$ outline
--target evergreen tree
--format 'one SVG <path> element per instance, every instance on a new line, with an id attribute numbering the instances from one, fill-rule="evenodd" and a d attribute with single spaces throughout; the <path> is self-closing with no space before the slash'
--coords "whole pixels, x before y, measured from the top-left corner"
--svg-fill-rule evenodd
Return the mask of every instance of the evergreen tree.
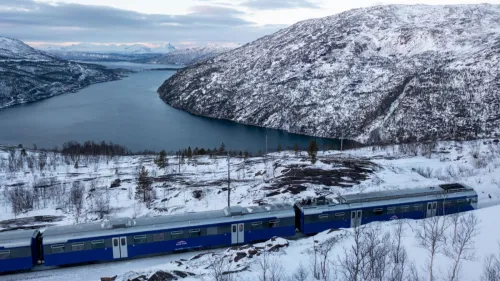
<path id="1" fill-rule="evenodd" d="M 280 143 L 279 145 L 278 143 L 277 152 L 281 152 L 282 151 L 282 147 Z"/>
<path id="2" fill-rule="evenodd" d="M 74 169 L 78 169 L 79 167 L 78 160 L 76 160 L 74 165 Z"/>
<path id="3" fill-rule="evenodd" d="M 244 159 L 245 159 L 249 158 L 249 154 L 248 151 L 245 151 L 244 154 Z"/>
<path id="4" fill-rule="evenodd" d="M 189 159 L 191 159 L 193 154 L 192 153 L 191 147 L 189 146 L 187 151 L 186 154 Z"/>
<path id="5" fill-rule="evenodd" d="M 308 147 L 308 155 L 309 155 L 311 159 L 311 163 L 314 165 L 317 159 L 318 146 L 316 140 L 311 140 Z"/>
<path id="6" fill-rule="evenodd" d="M 294 149 L 295 155 L 298 155 L 300 150 L 299 146 L 297 143 L 294 145 Z"/>
<path id="7" fill-rule="evenodd" d="M 224 143 L 222 143 L 219 149 L 219 153 L 222 154 L 225 152 L 226 147 Z"/>
<path id="8" fill-rule="evenodd" d="M 200 155 L 206 155 L 207 153 L 205 149 L 203 148 L 201 148 L 198 153 Z"/>
<path id="9" fill-rule="evenodd" d="M 195 156 L 201 154 L 199 152 L 201 151 L 197 148 L 199 147 L 195 147 L 195 149 L 193 151 L 193 155 Z"/>
<path id="10" fill-rule="evenodd" d="M 138 176 L 135 198 L 142 201 L 143 202 L 148 202 L 148 204 L 151 199 L 152 183 L 152 182 L 149 176 L 149 172 L 143 165 Z"/>
<path id="11" fill-rule="evenodd" d="M 162 150 L 159 154 L 157 158 L 154 161 L 155 163 L 160 169 L 166 167 L 167 161 L 168 161 L 166 157 L 167 155 L 168 154 L 164 151 L 166 150 Z"/>
<path id="12" fill-rule="evenodd" d="M 27 155 L 27 153 L 25 149 L 23 149 L 25 148 L 21 149 L 20 155 L 23 157 L 26 157 Z"/>
<path id="13" fill-rule="evenodd" d="M 239 154 L 240 159 L 242 156 L 243 158 L 243 153 L 240 149 Z"/>

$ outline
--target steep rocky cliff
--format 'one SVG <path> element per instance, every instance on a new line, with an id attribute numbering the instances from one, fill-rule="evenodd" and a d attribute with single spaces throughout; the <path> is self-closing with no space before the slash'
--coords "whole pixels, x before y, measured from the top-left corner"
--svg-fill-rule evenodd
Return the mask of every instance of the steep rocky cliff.
<path id="1" fill-rule="evenodd" d="M 419 5 L 411 6 L 390 5 L 353 10 L 329 17 L 304 21 L 241 47 L 180 71 L 164 83 L 158 91 L 162 99 L 173 106 L 196 114 L 250 124 L 287 130 L 292 132 L 327 137 L 339 137 L 343 135 L 364 142 L 396 142 L 437 138 L 448 139 L 500 134 L 500 5 L 478 5 L 432 6 Z"/>

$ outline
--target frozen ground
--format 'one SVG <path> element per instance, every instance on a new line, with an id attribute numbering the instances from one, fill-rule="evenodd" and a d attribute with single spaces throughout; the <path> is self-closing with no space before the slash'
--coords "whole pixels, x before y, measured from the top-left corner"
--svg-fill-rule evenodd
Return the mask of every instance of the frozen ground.
<path id="1" fill-rule="evenodd" d="M 4 148 L 0 155 L 2 159 L 0 166 L 0 226 L 5 230 L 11 228 L 23 228 L 56 224 L 71 224 L 99 219 L 98 205 L 107 204 L 110 216 L 126 216 L 133 217 L 216 209 L 223 208 L 227 203 L 227 161 L 225 157 L 213 158 L 202 156 L 187 159 L 179 167 L 177 157 L 169 157 L 167 169 L 158 169 L 153 162 L 154 156 L 131 156 L 97 160 L 80 158 L 78 168 L 69 159 L 66 164 L 63 156 L 49 153 L 47 163 L 41 172 L 36 164 L 41 153 L 27 150 L 27 156 L 32 156 L 36 161 L 31 170 L 25 162 L 18 171 L 9 171 L 9 162 L 20 157 L 20 149 L 13 153 Z M 403 146 L 369 147 L 342 153 L 320 151 L 318 161 L 312 166 L 305 152 L 300 155 L 290 152 L 273 153 L 264 158 L 231 158 L 231 200 L 233 204 L 252 205 L 258 202 L 293 202 L 301 198 L 320 195 L 333 196 L 339 193 L 347 193 L 420 187 L 447 182 L 462 182 L 474 187 L 479 194 L 480 207 L 494 206 L 476 212 L 480 219 L 480 234 L 476 239 L 478 259 L 463 265 L 463 280 L 478 280 L 484 257 L 495 250 L 496 241 L 500 241 L 500 231 L 491 213 L 499 213 L 500 208 L 495 205 L 500 203 L 500 145 L 492 139 L 469 142 L 443 142 L 431 149 L 427 146 Z M 190 278 L 199 280 L 201 274 L 210 279 L 203 267 L 203 258 L 180 266 L 168 262 L 193 256 L 197 253 L 182 254 L 105 264 L 100 264 L 5 276 L 0 276 L 0 280 L 95 280 L 99 277 L 116 275 L 125 280 L 135 274 L 128 271 L 150 274 L 157 270 L 170 270 L 174 268 L 190 271 L 198 275 Z M 301 262 L 308 268 L 310 256 L 304 252 L 312 248 L 312 239 L 323 240 L 327 234 L 320 234 L 316 237 L 291 242 L 289 246 L 277 253 L 289 273 Z M 18 186 L 29 188 L 46 189 L 46 194 L 38 193 L 34 208 L 14 215 L 7 194 Z M 150 209 L 133 198 L 140 166 L 145 166 L 153 177 L 156 197 Z M 406 234 L 404 239 L 410 258 L 418 266 L 423 266 L 427 261 L 422 249 L 416 246 L 414 231 L 418 226 L 416 222 L 410 221 L 405 224 Z M 84 207 L 79 216 L 67 201 L 66 196 L 74 181 L 80 181 L 85 188 Z M 255 280 L 257 258 L 253 259 L 245 258 L 238 262 L 244 267 L 248 264 L 249 269 L 237 274 L 243 280 Z M 441 255 L 437 262 L 438 274 L 444 277 L 450 261 Z M 337 245 L 331 255 L 334 261 L 350 242 L 349 237 Z M 390 231 L 394 226 L 392 222 L 383 224 L 383 231 Z M 112 182 L 119 178 L 122 182 L 119 187 L 110 188 Z"/>

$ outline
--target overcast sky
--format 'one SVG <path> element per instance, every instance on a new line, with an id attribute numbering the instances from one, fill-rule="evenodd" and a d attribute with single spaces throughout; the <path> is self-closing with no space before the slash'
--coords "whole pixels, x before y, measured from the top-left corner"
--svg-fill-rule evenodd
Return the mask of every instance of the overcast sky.
<path id="1" fill-rule="evenodd" d="M 175 45 L 202 45 L 208 43 L 245 43 L 305 19 L 322 17 L 338 13 L 349 9 L 384 4 L 454 4 L 489 3 L 500 4 L 500 0 L 496 1 L 434 0 L 265 0 L 0 0 L 0 35 L 17 38 L 32 44 L 49 43 L 87 42 L 100 43 L 140 43 L 159 44 L 169 42 Z"/>

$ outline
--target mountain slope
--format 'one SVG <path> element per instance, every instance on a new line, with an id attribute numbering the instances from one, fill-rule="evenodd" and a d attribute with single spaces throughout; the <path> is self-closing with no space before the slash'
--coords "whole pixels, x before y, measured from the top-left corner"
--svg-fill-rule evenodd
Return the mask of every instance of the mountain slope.
<path id="1" fill-rule="evenodd" d="M 121 75 L 120 73 L 106 68 L 102 66 L 78 63 L 58 59 L 41 51 L 38 51 L 15 39 L 0 37 L 0 108 L 35 101 L 57 95 L 78 90 L 91 84 L 119 79 Z"/>
<path id="2" fill-rule="evenodd" d="M 329 17 L 301 22 L 239 48 L 180 71 L 161 86 L 157 92 L 167 103 L 195 114 L 232 120 L 243 123 L 282 129 L 292 132 L 327 137 L 344 136 L 366 142 L 393 142 L 429 139 L 436 137 L 445 139 L 500 134 L 500 70 L 500 5 L 479 5 L 429 6 L 422 5 L 408 6 L 390 5 L 353 10 Z"/>

